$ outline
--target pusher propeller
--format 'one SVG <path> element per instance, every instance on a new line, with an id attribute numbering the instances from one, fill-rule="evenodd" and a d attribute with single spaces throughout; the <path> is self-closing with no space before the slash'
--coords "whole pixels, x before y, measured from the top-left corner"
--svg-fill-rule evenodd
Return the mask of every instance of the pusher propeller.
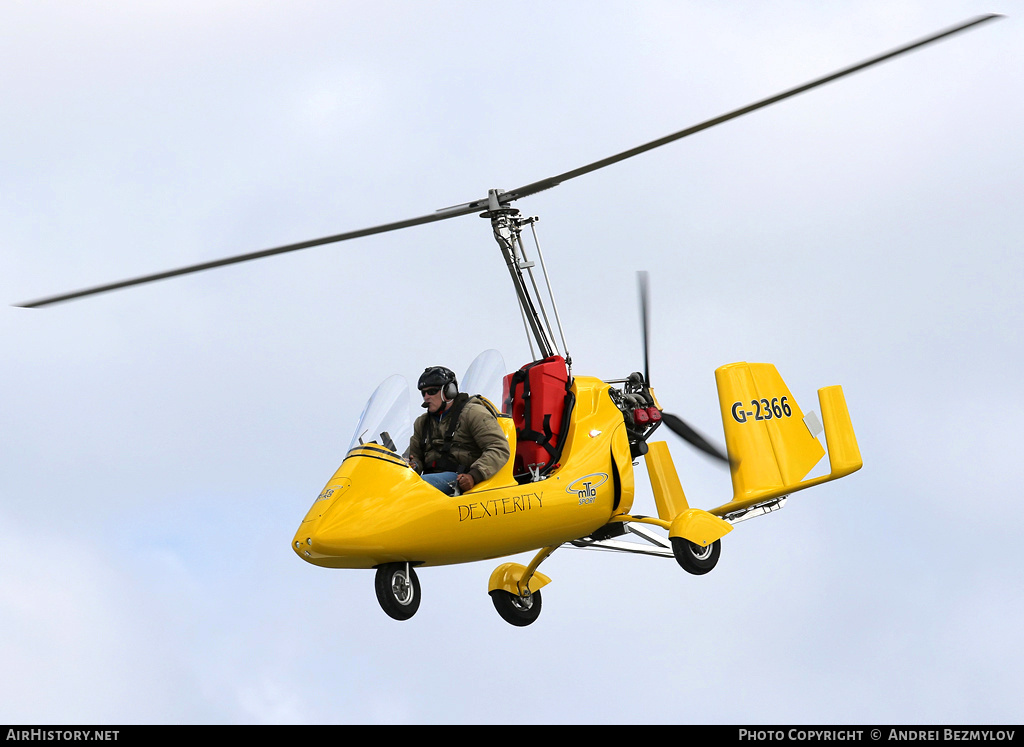
<path id="1" fill-rule="evenodd" d="M 667 412 L 662 412 L 662 421 L 674 433 L 693 446 L 714 458 L 728 465 L 730 460 L 721 448 L 711 443 L 679 417 Z"/>
<path id="2" fill-rule="evenodd" d="M 662 422 L 675 434 L 699 450 L 720 461 L 729 464 L 729 460 L 724 450 L 709 441 L 681 418 L 673 414 L 662 411 L 661 416 Z M 644 385 L 650 387 L 649 362 L 649 280 L 647 271 L 639 271 L 638 276 L 639 295 L 641 316 L 644 365 Z"/>
<path id="3" fill-rule="evenodd" d="M 581 167 L 507 191 L 495 190 L 486 198 L 442 209 L 427 215 L 372 227 L 211 261 L 22 303 L 14 305 L 29 308 L 40 307 L 137 285 L 312 247 L 400 229 L 460 216 L 479 211 L 500 209 L 519 199 L 556 186 L 564 182 L 688 136 L 846 76 L 1001 16 L 997 14 L 988 14 L 974 18 L 957 25 L 748 105 L 647 143 Z"/>

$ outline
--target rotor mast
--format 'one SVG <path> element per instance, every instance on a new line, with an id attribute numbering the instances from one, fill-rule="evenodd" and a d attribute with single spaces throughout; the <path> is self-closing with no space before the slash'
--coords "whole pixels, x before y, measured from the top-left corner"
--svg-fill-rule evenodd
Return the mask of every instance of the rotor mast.
<path id="1" fill-rule="evenodd" d="M 519 210 L 507 204 L 508 200 L 501 200 L 502 190 L 492 189 L 488 192 L 488 210 L 480 215 L 490 219 L 494 236 L 510 274 L 524 321 L 532 354 L 539 360 L 560 353 L 569 360 L 567 348 L 544 259 L 534 229 L 533 233 L 550 303 L 562 344 L 561 352 L 553 341 L 555 336 L 543 297 L 533 272 L 535 263 L 527 258 L 522 238 L 522 226 L 529 224 L 532 228 L 537 218 L 521 218 Z M 529 284 L 524 274 L 524 270 L 529 277 Z"/>

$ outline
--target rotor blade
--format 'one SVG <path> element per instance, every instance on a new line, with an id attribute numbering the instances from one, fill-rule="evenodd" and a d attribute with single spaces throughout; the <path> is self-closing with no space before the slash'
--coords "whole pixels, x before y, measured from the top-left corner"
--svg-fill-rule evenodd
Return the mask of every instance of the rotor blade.
<path id="1" fill-rule="evenodd" d="M 188 266 L 40 299 L 14 305 L 26 308 L 37 308 L 70 300 L 173 277 L 188 274 L 325 244 L 338 242 L 460 216 L 487 209 L 488 201 L 484 199 L 442 209 L 428 215 L 330 236 L 277 247 Z"/>
<path id="2" fill-rule="evenodd" d="M 987 21 L 1003 17 L 997 13 L 978 17 L 821 77 L 773 96 L 764 99 L 645 144 L 559 175 L 547 178 L 504 193 L 499 196 L 499 201 L 504 204 L 558 185 L 563 182 L 591 172 L 688 136 L 838 79 L 970 28 Z"/>
<path id="3" fill-rule="evenodd" d="M 845 76 L 1000 16 L 995 13 L 976 18 L 784 92 L 632 149 L 576 169 L 496 195 L 498 204 L 504 205 L 522 197 L 554 187 L 563 182 L 645 152 Z M 450 207 L 425 216 L 226 258 L 44 298 L 14 305 L 26 308 L 40 307 L 177 276 L 206 270 L 274 255 L 437 221 L 488 209 L 488 200 L 484 199 Z"/>
<path id="4" fill-rule="evenodd" d="M 650 387 L 649 364 L 649 310 L 648 301 L 649 289 L 648 274 L 645 270 L 637 273 L 638 277 L 642 331 L 642 336 L 644 367 L 644 382 L 646 386 Z"/>
<path id="5" fill-rule="evenodd" d="M 695 447 L 718 460 L 728 464 L 730 460 L 722 449 L 712 444 L 680 418 L 670 413 L 662 412 L 662 421 L 676 434 Z"/>

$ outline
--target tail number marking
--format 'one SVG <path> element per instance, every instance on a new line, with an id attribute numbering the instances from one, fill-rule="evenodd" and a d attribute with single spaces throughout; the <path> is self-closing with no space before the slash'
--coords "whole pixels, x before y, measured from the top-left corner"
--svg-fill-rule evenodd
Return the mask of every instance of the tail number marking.
<path id="1" fill-rule="evenodd" d="M 789 404 L 787 395 L 780 398 L 772 398 L 769 402 L 767 398 L 751 400 L 749 405 L 754 409 L 746 410 L 742 401 L 735 402 L 732 406 L 732 416 L 737 423 L 744 423 L 752 416 L 755 421 L 770 420 L 774 418 L 791 417 L 792 409 Z"/>

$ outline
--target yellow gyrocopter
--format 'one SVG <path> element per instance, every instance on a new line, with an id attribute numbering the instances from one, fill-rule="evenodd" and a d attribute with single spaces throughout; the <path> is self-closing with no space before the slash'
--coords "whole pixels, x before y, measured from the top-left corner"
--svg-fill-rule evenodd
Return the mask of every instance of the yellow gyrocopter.
<path id="1" fill-rule="evenodd" d="M 24 303 L 18 306 L 38 307 L 203 270 L 475 213 L 489 219 L 516 293 L 534 360 L 509 374 L 496 350 L 481 354 L 462 378 L 460 390 L 473 394 L 493 412 L 508 439 L 512 456 L 500 471 L 464 493 L 449 496 L 428 485 L 406 462 L 412 426 L 409 385 L 399 376 L 390 377 L 374 392 L 362 413 L 346 456 L 300 523 L 291 544 L 300 559 L 327 568 L 376 569 L 375 590 L 382 609 L 395 620 L 411 619 L 420 605 L 421 591 L 415 568 L 485 560 L 536 551 L 530 564 L 502 563 L 489 576 L 488 591 L 501 618 L 518 627 L 535 622 L 541 610 L 541 589 L 551 581 L 537 567 L 559 547 L 609 550 L 674 558 L 687 573 L 706 574 L 718 564 L 722 539 L 737 522 L 778 510 L 792 493 L 848 475 L 863 465 L 841 386 L 818 389 L 819 414 L 801 409 L 773 364 L 738 362 L 720 367 L 715 372 L 725 439 L 724 453 L 678 417 L 663 410 L 650 384 L 648 361 L 648 286 L 646 274 L 639 275 L 645 369 L 611 381 L 574 374 L 534 226 L 537 218 L 524 218 L 511 203 L 582 175 L 693 134 L 999 17 L 985 15 L 603 160 L 508 191 L 491 189 L 486 197 L 415 218 L 217 260 Z M 650 438 L 662 425 L 731 469 L 733 495 L 710 511 L 689 506 L 666 443 Z M 658 516 L 633 514 L 634 460 L 644 457 Z M 829 474 L 806 478 L 826 452 L 818 438 L 823 432 L 829 458 Z M 522 233 L 529 226 L 537 261 L 529 259 Z"/>

